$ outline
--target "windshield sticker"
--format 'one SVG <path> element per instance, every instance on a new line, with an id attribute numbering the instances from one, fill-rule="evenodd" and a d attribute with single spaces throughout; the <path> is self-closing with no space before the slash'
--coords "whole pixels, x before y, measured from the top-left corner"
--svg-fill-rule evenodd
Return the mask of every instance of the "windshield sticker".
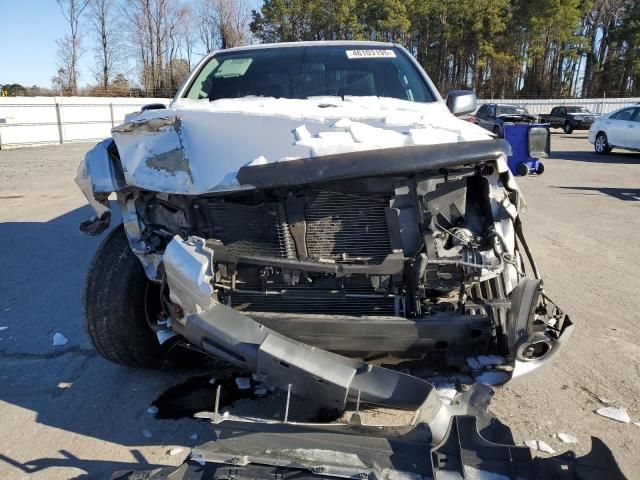
<path id="1" fill-rule="evenodd" d="M 395 58 L 396 56 L 395 51 L 389 49 L 383 50 L 368 49 L 364 50 L 347 50 L 346 52 L 348 59 L 369 58 Z"/>

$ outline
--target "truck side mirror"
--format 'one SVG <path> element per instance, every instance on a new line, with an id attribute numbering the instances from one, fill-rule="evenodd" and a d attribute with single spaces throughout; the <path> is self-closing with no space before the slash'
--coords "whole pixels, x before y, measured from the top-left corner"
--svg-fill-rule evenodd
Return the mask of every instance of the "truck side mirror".
<path id="1" fill-rule="evenodd" d="M 153 104 L 148 104 L 143 106 L 140 111 L 155 110 L 161 109 L 165 109 L 167 108 L 166 105 L 159 103 L 151 103 Z"/>
<path id="2" fill-rule="evenodd" d="M 462 116 L 474 112 L 477 107 L 477 99 L 475 94 L 469 90 L 453 90 L 448 93 L 446 100 L 446 105 L 453 115 L 458 116 Z"/>

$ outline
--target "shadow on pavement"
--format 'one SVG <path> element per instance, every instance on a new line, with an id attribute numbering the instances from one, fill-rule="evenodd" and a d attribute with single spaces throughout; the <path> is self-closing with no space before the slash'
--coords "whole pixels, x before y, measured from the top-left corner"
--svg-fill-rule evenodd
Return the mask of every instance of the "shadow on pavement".
<path id="1" fill-rule="evenodd" d="M 0 460 L 5 462 L 20 470 L 26 474 L 33 474 L 51 468 L 72 468 L 82 470 L 86 472 L 69 478 L 71 480 L 87 480 L 96 478 L 93 472 L 100 471 L 107 473 L 104 477 L 106 479 L 110 477 L 110 472 L 114 470 L 137 470 L 141 468 L 152 470 L 157 468 L 166 467 L 166 465 L 158 465 L 150 464 L 139 450 L 131 448 L 130 452 L 136 461 L 128 462 L 116 462 L 99 460 L 83 459 L 76 456 L 66 450 L 58 450 L 62 457 L 52 458 L 41 458 L 21 463 L 7 456 L 0 453 Z"/>
<path id="2" fill-rule="evenodd" d="M 0 449 L 6 456 L 0 456 L 0 472 L 6 467 L 1 460 L 15 466 L 21 465 L 42 470 L 51 466 L 78 467 L 98 476 L 122 467 L 118 462 L 84 460 L 88 452 L 95 452 L 95 458 L 103 458 L 102 449 L 105 444 L 133 447 L 156 445 L 194 445 L 190 437 L 195 432 L 205 441 L 210 430 L 205 423 L 189 419 L 174 421 L 158 421 L 145 411 L 163 390 L 193 375 L 193 371 L 158 371 L 130 369 L 109 363 L 97 355 L 85 334 L 81 313 L 81 302 L 84 279 L 91 259 L 103 236 L 91 239 L 78 231 L 78 224 L 93 214 L 87 205 L 44 222 L 0 222 L 0 264 L 3 270 L 0 276 L 0 326 L 9 327 L 0 333 Z M 7 457 L 9 451 L 20 452 L 19 459 L 27 455 L 50 457 L 66 449 L 65 459 L 45 458 L 20 464 Z M 69 341 L 64 346 L 52 346 L 54 333 L 62 333 Z M 143 429 L 153 433 L 151 439 L 144 436 Z M 72 384 L 67 388 L 59 388 L 60 383 Z M 115 217 L 113 224 L 119 223 L 121 218 Z"/>
<path id="3" fill-rule="evenodd" d="M 619 188 L 597 187 L 587 187 L 565 186 L 557 186 L 556 189 L 576 190 L 586 192 L 599 192 L 624 201 L 640 201 L 640 188 Z"/>
<path id="4" fill-rule="evenodd" d="M 594 152 L 584 151 L 558 151 L 552 150 L 550 157 L 553 159 L 562 160 L 570 160 L 591 163 L 616 164 L 640 164 L 640 154 L 632 152 L 615 151 L 609 154 L 603 155 L 599 155 Z"/>

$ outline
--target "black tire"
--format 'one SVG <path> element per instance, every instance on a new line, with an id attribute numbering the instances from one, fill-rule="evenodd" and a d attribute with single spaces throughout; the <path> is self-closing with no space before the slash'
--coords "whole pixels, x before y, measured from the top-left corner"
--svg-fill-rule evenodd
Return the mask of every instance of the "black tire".
<path id="1" fill-rule="evenodd" d="M 570 134 L 574 131 L 573 127 L 570 122 L 565 122 L 563 128 L 563 129 L 566 134 Z"/>
<path id="2" fill-rule="evenodd" d="M 536 170 L 536 174 L 539 175 L 543 174 L 545 168 L 543 163 L 541 162 L 539 162 Z"/>
<path id="3" fill-rule="evenodd" d="M 140 262 L 131 250 L 122 225 L 119 225 L 110 232 L 99 247 L 90 265 L 86 280 L 83 298 L 84 316 L 86 330 L 95 348 L 100 355 L 111 362 L 131 367 L 158 368 L 162 366 L 164 351 L 150 325 L 148 318 L 154 318 L 159 310 L 159 293 L 158 286 L 148 280 Z"/>
<path id="4" fill-rule="evenodd" d="M 608 143 L 607 135 L 603 132 L 599 132 L 596 137 L 594 144 L 594 149 L 596 153 L 601 155 L 611 153 L 612 147 Z"/>
<path id="5" fill-rule="evenodd" d="M 525 176 L 529 173 L 529 169 L 527 165 L 525 163 L 521 163 L 516 167 L 516 171 L 517 175 L 521 176 Z"/>

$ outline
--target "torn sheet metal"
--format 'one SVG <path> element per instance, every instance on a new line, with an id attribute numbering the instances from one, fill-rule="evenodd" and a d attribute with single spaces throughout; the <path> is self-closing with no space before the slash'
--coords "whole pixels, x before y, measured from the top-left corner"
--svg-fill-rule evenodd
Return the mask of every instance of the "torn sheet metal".
<path id="1" fill-rule="evenodd" d="M 113 139 L 105 139 L 92 148 L 87 154 L 79 166 L 75 180 L 95 213 L 94 217 L 80 224 L 80 230 L 89 235 L 96 235 L 102 232 L 109 226 L 111 215 L 108 198 L 111 193 L 124 188 L 124 180 L 119 169 L 114 163 L 114 159 L 109 152 L 109 148 L 113 143 Z"/>
<path id="2" fill-rule="evenodd" d="M 580 458 L 571 451 L 549 458 L 533 457 L 530 448 L 514 445 L 509 431 L 500 437 L 473 415 L 451 415 L 443 441 L 433 442 L 424 436 L 415 435 L 422 425 L 403 433 L 393 430 L 334 424 L 293 424 L 264 422 L 232 421 L 215 424 L 215 440 L 193 448 L 190 459 L 178 468 L 170 467 L 144 472 L 115 472 L 111 480 L 132 480 L 140 478 L 155 480 L 170 478 L 177 480 L 212 480 L 216 478 L 233 478 L 239 480 L 266 480 L 274 478 L 295 478 L 301 480 L 324 480 L 340 478 L 390 480 L 455 480 L 459 479 L 494 480 L 576 480 L 595 479 L 626 480 L 609 448 L 597 438 L 592 438 L 592 450 Z"/>
<path id="3" fill-rule="evenodd" d="M 183 142 L 183 126 L 181 118 L 176 113 L 165 110 L 149 110 L 142 113 L 132 121 L 112 129 L 112 134 L 122 160 L 125 179 L 127 184 L 156 191 L 171 193 L 185 193 L 191 191 L 193 184 L 192 175 Z"/>

